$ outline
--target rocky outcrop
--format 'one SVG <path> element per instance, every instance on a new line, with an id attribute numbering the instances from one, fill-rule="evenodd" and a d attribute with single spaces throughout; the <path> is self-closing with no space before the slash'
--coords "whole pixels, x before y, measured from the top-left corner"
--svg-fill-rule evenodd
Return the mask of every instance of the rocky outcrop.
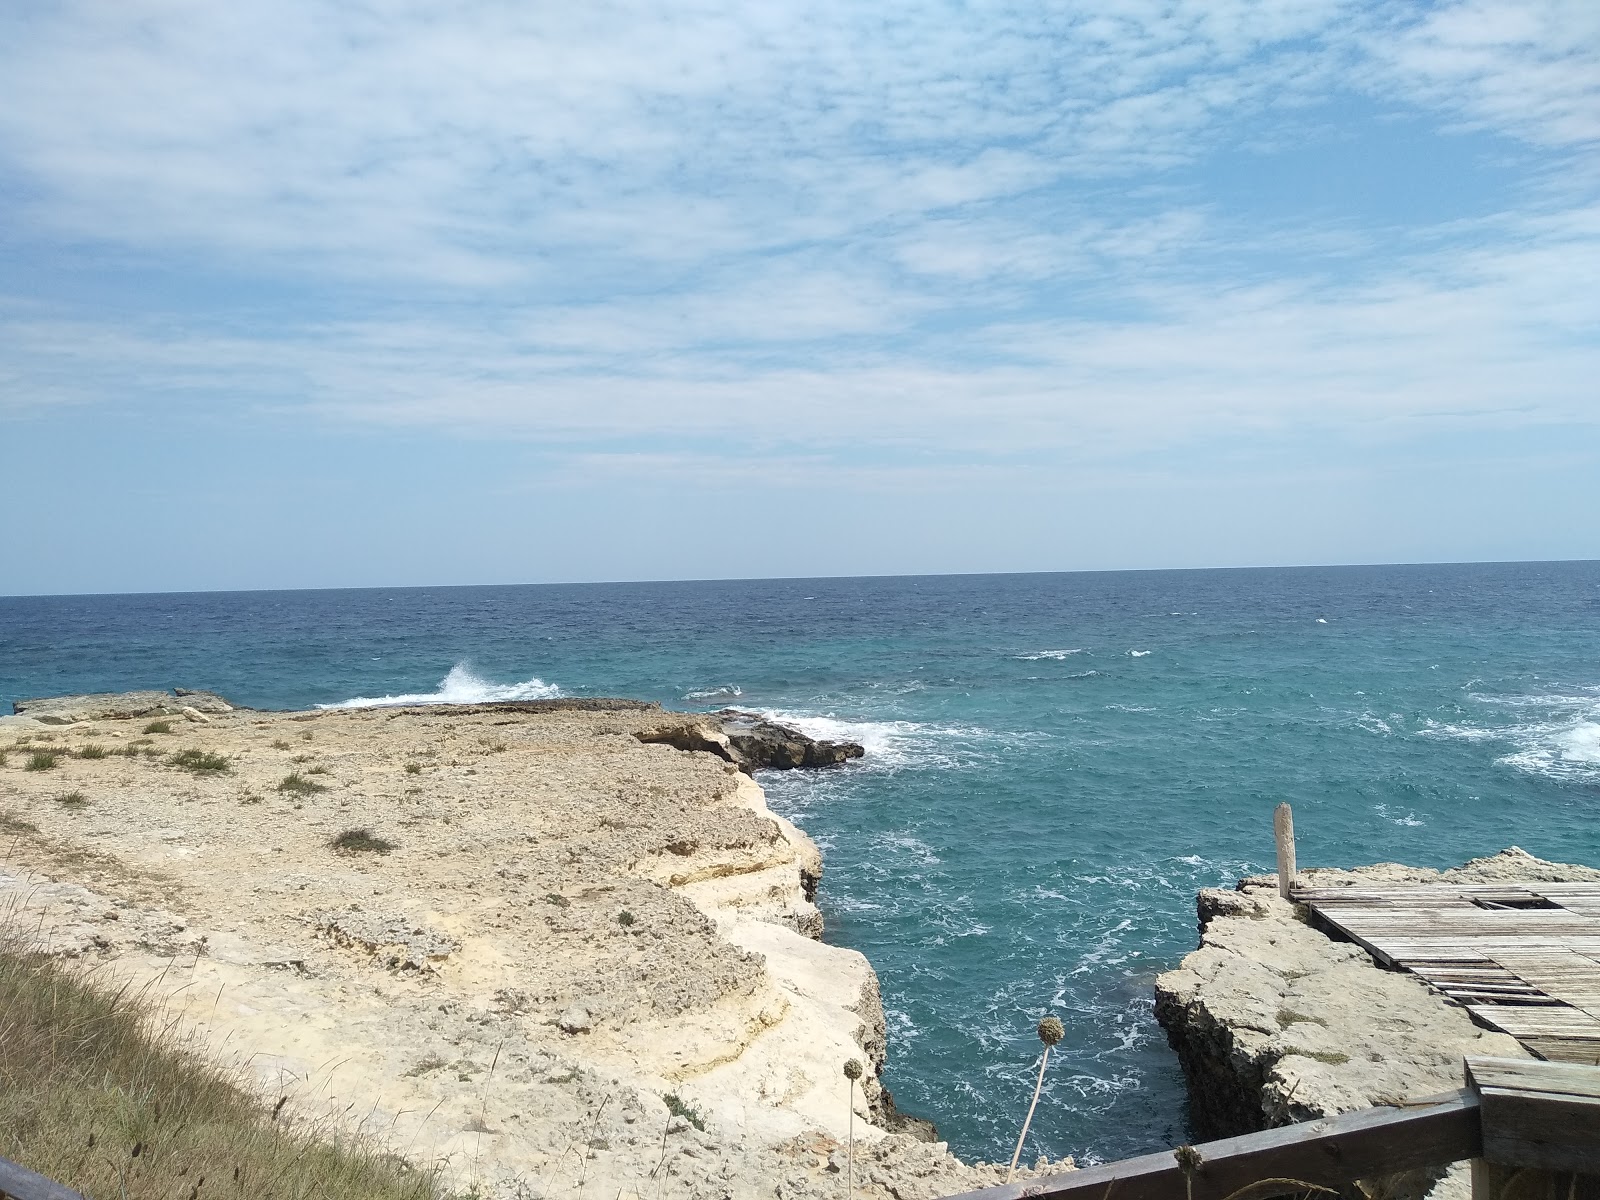
<path id="1" fill-rule="evenodd" d="M 861 744 L 815 739 L 799 730 L 754 713 L 727 709 L 711 714 L 666 713 L 663 720 L 636 734 L 641 741 L 671 745 L 680 750 L 708 752 L 731 763 L 748 775 L 763 769 L 782 770 L 836 766 L 864 755 Z"/>
<path id="2" fill-rule="evenodd" d="M 735 760 L 743 770 L 812 768 L 838 765 L 863 756 L 864 748 L 858 743 L 815 739 L 792 727 L 773 721 L 758 714 L 736 709 L 724 709 L 712 715 L 718 721 L 736 756 Z"/>
<path id="3" fill-rule="evenodd" d="M 152 994 L 307 1119 L 335 1128 L 352 1113 L 417 1158 L 446 1163 L 455 1188 L 499 1200 L 542 1194 L 650 1195 L 666 1200 L 836 1197 L 853 1103 L 858 1195 L 876 1200 L 945 1196 L 1000 1181 L 1004 1169 L 963 1165 L 943 1146 L 907 1137 L 877 1079 L 887 1052 L 876 975 L 860 952 L 823 943 L 813 895 L 822 857 L 807 835 L 767 808 L 760 786 L 721 754 L 681 752 L 654 735 L 679 719 L 631 701 L 284 712 L 232 711 L 146 733 L 147 721 L 94 717 L 51 728 L 25 716 L 0 718 L 0 749 L 59 750 L 51 769 L 27 771 L 23 753 L 0 761 L 0 812 L 10 857 L 0 868 L 0 906 L 19 907 L 56 953 L 78 956 Z M 864 1084 L 850 1090 L 841 1068 L 852 1057 L 868 1064 Z M 189 750 L 227 764 L 195 773 L 184 766 Z M 43 709 L 84 716 L 83 704 Z"/>
<path id="4" fill-rule="evenodd" d="M 1469 1055 L 1528 1057 L 1515 1038 L 1475 1026 L 1465 1010 L 1450 1003 L 1411 974 L 1383 969 L 1359 946 L 1330 938 L 1306 922 L 1306 911 L 1279 898 L 1274 876 L 1243 879 L 1235 890 L 1207 889 L 1198 895 L 1201 947 L 1156 980 L 1156 1014 L 1176 1052 L 1188 1085 L 1193 1130 L 1198 1139 L 1218 1138 L 1443 1092 L 1461 1086 L 1462 1059 Z M 1387 864 L 1351 871 L 1309 870 L 1300 877 L 1318 887 L 1449 882 L 1590 879 L 1600 874 L 1588 868 L 1545 862 L 1515 848 L 1446 872 Z M 1406 1186 L 1394 1185 L 1393 1194 L 1407 1195 Z"/>
<path id="5" fill-rule="evenodd" d="M 234 711 L 235 706 L 213 692 L 176 688 L 172 692 L 148 690 L 119 693 L 93 694 L 19 700 L 13 702 L 14 713 L 50 725 L 68 725 L 80 722 L 107 719 L 132 719 L 146 717 L 222 714 Z"/>

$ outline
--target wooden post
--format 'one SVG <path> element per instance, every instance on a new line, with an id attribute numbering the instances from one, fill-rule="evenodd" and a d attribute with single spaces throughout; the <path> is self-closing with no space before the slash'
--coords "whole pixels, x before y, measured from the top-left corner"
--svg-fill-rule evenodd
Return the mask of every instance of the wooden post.
<path id="1" fill-rule="evenodd" d="M 1296 854 L 1291 804 L 1284 802 L 1277 806 L 1274 817 L 1274 829 L 1276 844 L 1279 895 L 1286 900 L 1290 900 L 1290 890 L 1296 874 Z"/>

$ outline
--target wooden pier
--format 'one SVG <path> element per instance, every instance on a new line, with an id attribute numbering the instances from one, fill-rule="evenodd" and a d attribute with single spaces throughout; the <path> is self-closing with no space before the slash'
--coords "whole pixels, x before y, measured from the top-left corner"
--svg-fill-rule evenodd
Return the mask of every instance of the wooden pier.
<path id="1" fill-rule="evenodd" d="M 1517 1038 L 1534 1056 L 1553 1061 L 1600 1065 L 1600 883 L 1527 883 L 1514 884 L 1432 884 L 1382 888 L 1292 886 L 1290 898 L 1309 907 L 1316 923 L 1359 944 L 1386 967 L 1412 972 L 1449 1000 L 1466 1008 L 1477 1022 Z"/>

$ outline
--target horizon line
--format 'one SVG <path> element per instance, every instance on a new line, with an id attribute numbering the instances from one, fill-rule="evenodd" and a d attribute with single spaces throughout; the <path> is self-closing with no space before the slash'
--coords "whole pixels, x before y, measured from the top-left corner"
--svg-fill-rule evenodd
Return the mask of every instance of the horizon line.
<path id="1" fill-rule="evenodd" d="M 1564 564 L 1600 563 L 1600 558 L 1577 557 L 1549 559 L 1429 560 L 1398 562 L 1266 563 L 1178 567 L 1089 568 L 1042 570 L 903 572 L 879 574 L 832 575 L 717 576 L 662 579 L 603 579 L 473 583 L 348 585 L 270 588 L 205 588 L 170 591 L 157 590 L 11 593 L 0 595 L 0 600 L 94 598 L 136 596 L 240 595 L 317 592 L 402 591 L 493 588 L 638 586 L 707 583 L 744 583 L 861 580 L 978 578 L 1038 575 L 1092 575 L 1169 573 L 1214 571 L 1335 570 L 1445 566 L 1534 566 Z"/>

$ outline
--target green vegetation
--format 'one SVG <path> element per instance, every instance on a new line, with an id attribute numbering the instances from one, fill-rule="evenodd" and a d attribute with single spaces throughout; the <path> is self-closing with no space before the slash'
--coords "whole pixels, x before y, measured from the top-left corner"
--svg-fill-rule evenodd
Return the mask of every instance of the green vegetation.
<path id="1" fill-rule="evenodd" d="M 663 1100 L 669 1112 L 673 1116 L 682 1117 L 697 1129 L 705 1131 L 704 1119 L 693 1106 L 686 1103 L 675 1093 L 669 1093 L 663 1096 Z"/>
<path id="2" fill-rule="evenodd" d="M 346 830 L 331 840 L 329 844 L 333 849 L 342 853 L 375 853 L 386 856 L 396 845 L 363 827 Z"/>
<path id="3" fill-rule="evenodd" d="M 75 810 L 87 807 L 88 799 L 81 790 L 76 790 L 56 797 L 56 802 L 66 808 Z"/>
<path id="4" fill-rule="evenodd" d="M 413 762 L 405 765 L 405 772 L 408 774 L 416 775 L 421 773 L 422 769 L 421 765 Z"/>
<path id="5" fill-rule="evenodd" d="M 148 734 L 172 734 L 173 730 L 171 722 L 166 720 L 157 720 L 151 722 L 144 727 L 143 733 Z"/>
<path id="6" fill-rule="evenodd" d="M 291 744 L 287 741 L 282 739 L 275 739 L 271 744 L 273 748 L 280 750 L 287 750 L 291 748 Z"/>
<path id="7" fill-rule="evenodd" d="M 0 933 L 0 1127 L 6 1131 L 5 1155 L 86 1195 L 151 1200 L 207 1196 L 229 1200 L 300 1200 L 312 1196 L 334 1196 L 351 1200 L 430 1200 L 442 1190 L 434 1173 L 416 1171 L 369 1143 L 342 1138 L 320 1140 L 315 1129 L 294 1127 L 282 1115 L 283 1100 L 270 1110 L 173 1034 L 173 1024 L 158 1021 L 143 997 L 73 973 L 10 933 Z"/>
<path id="8" fill-rule="evenodd" d="M 625 928 L 633 926 L 636 922 L 635 916 L 627 909 L 620 911 L 616 919 L 619 925 Z"/>
<path id="9" fill-rule="evenodd" d="M 8 765 L 7 749 L 0 748 L 0 767 L 4 767 Z"/>
<path id="10" fill-rule="evenodd" d="M 52 769 L 57 766 L 61 756 L 60 751 L 50 750 L 38 750 L 31 752 L 23 768 L 28 771 L 42 771 Z"/>
<path id="11" fill-rule="evenodd" d="M 293 772 L 285 777 L 277 786 L 276 790 L 281 793 L 304 795 L 327 791 L 326 786 L 313 780 L 306 778 L 298 772 Z"/>
<path id="12" fill-rule="evenodd" d="M 83 746 L 74 753 L 77 758 L 91 760 L 96 760 L 105 758 L 108 752 L 101 745 L 90 743 Z"/>
<path id="13" fill-rule="evenodd" d="M 167 760 L 169 764 L 199 774 L 215 774 L 229 772 L 229 759 L 217 754 L 190 748 L 173 753 Z"/>

